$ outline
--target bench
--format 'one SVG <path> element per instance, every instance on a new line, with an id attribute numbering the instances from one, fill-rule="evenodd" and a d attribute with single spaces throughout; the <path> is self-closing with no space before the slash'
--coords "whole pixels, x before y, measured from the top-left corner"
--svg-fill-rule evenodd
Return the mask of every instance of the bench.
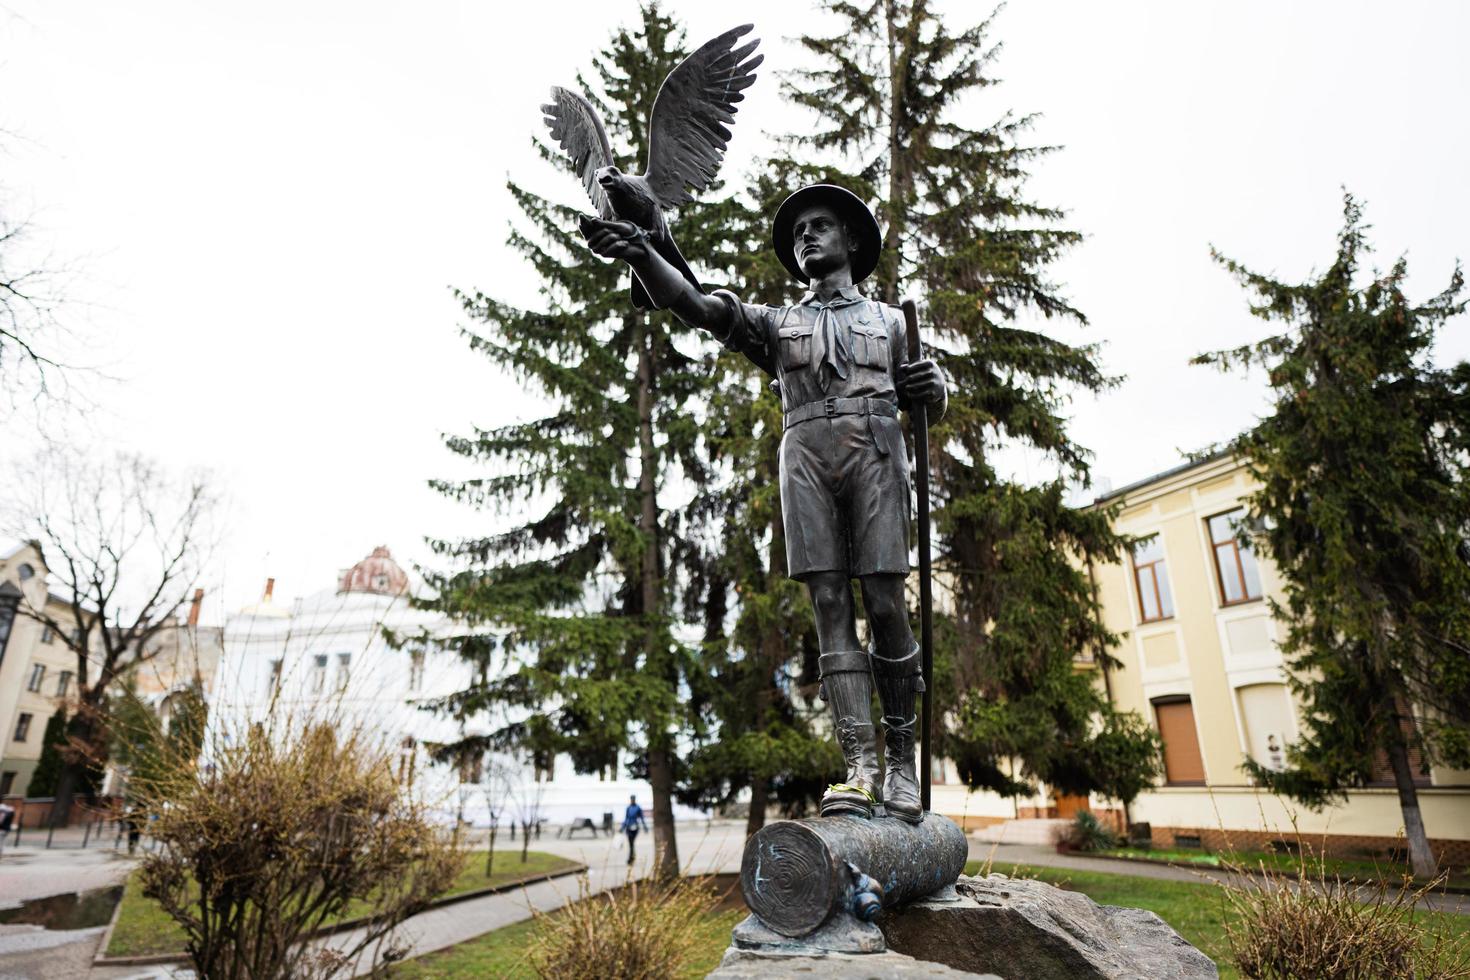
<path id="1" fill-rule="evenodd" d="M 576 832 L 584 829 L 589 831 L 595 839 L 597 836 L 598 827 L 595 822 L 590 818 L 583 817 L 577 818 L 563 828 L 558 831 L 558 837 L 564 836 L 569 839 Z"/>

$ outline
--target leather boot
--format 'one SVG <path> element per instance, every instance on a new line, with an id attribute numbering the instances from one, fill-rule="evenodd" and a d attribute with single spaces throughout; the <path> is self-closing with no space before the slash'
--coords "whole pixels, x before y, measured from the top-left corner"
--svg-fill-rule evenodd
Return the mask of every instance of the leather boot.
<path id="1" fill-rule="evenodd" d="M 819 657 L 822 696 L 832 708 L 833 726 L 846 766 L 846 782 L 829 786 L 821 801 L 821 815 L 854 814 L 870 818 L 875 803 L 879 770 L 875 731 L 871 719 L 872 675 L 867 651 L 858 650 L 823 654 Z"/>
<path id="2" fill-rule="evenodd" d="M 915 761 L 916 698 L 924 689 L 918 644 L 914 643 L 909 653 L 897 659 L 885 658 L 875 651 L 872 663 L 882 711 L 885 741 L 884 759 L 883 801 L 888 814 L 911 823 L 920 823 L 923 815 Z"/>

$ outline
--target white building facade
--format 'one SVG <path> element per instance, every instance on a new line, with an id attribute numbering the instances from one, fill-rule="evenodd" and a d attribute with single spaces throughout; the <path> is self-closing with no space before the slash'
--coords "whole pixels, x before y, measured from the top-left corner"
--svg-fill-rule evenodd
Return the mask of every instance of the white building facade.
<path id="1" fill-rule="evenodd" d="M 223 650 L 211 704 L 211 727 L 217 738 L 232 739 L 255 723 L 292 724 L 318 720 L 341 726 L 361 725 L 368 735 L 418 765 L 418 780 L 427 800 L 448 821 L 459 815 L 479 826 L 487 823 L 489 802 L 481 772 L 427 764 L 427 744 L 452 742 L 464 735 L 484 734 L 495 726 L 489 717 L 462 725 L 451 717 L 422 707 L 470 686 L 474 668 L 451 652 L 413 638 L 447 636 L 453 631 L 448 621 L 434 613 L 411 608 L 409 578 L 385 547 L 380 547 L 341 574 L 335 587 L 282 604 L 275 601 L 272 579 L 260 601 L 229 617 L 224 628 Z M 530 810 L 554 825 L 588 817 L 601 826 L 607 813 L 617 823 L 631 795 L 647 810 L 652 796 L 647 782 L 573 773 L 570 761 L 560 758 L 554 772 L 537 782 L 531 769 L 500 759 L 501 768 L 513 770 L 512 803 L 499 802 L 506 820 Z M 679 818 L 703 817 L 693 810 L 680 810 Z"/>

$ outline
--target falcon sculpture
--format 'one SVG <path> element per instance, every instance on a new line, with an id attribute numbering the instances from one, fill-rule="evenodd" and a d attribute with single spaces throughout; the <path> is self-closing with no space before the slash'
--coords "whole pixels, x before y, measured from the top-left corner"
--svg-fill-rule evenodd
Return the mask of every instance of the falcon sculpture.
<path id="1" fill-rule="evenodd" d="M 561 87 L 552 87 L 552 102 L 541 107 L 552 135 L 569 157 L 601 219 L 630 221 L 658 252 L 697 288 L 702 288 L 677 248 L 663 213 L 692 200 L 690 191 L 704 191 L 715 179 L 729 141 L 736 106 L 755 79 L 754 70 L 763 60 L 763 55 L 751 56 L 760 42 L 757 38 L 736 48 L 737 41 L 754 28 L 749 24 L 734 28 L 705 43 L 670 72 L 659 89 L 649 119 L 648 158 L 643 175 L 625 174 L 615 165 L 607 133 L 593 105 L 581 95 Z M 638 309 L 654 307 L 635 272 L 632 282 L 632 299 Z"/>

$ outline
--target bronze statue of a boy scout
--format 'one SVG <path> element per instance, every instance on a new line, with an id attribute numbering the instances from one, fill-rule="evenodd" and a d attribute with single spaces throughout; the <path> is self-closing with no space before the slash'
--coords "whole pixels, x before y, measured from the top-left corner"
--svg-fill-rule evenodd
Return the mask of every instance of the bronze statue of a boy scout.
<path id="1" fill-rule="evenodd" d="M 833 709 L 835 730 L 846 764 L 846 781 L 828 788 L 820 812 L 870 815 L 880 800 L 888 813 L 914 823 L 923 818 L 915 766 L 915 698 L 923 690 L 919 652 L 908 618 L 903 584 L 908 573 L 909 467 L 897 410 L 915 401 L 929 404 L 932 419 L 943 415 L 947 396 L 942 376 L 933 360 L 907 361 L 903 318 L 897 309 L 863 297 L 855 287 L 876 268 L 882 237 L 872 212 L 854 193 L 834 185 L 816 184 L 798 189 L 779 207 L 773 222 L 773 244 L 783 265 L 810 289 L 795 306 L 751 306 L 724 289 L 705 295 L 667 261 L 631 222 L 583 218 L 582 231 L 595 254 L 628 262 L 656 308 L 672 310 L 685 324 L 704 329 L 778 380 L 785 415 L 780 454 L 780 482 L 789 575 L 808 585 L 819 639 L 822 693 Z M 850 580 L 858 579 L 873 641 L 871 651 L 859 644 Z M 886 761 L 881 782 L 870 705 L 875 682 L 882 707 Z"/>

